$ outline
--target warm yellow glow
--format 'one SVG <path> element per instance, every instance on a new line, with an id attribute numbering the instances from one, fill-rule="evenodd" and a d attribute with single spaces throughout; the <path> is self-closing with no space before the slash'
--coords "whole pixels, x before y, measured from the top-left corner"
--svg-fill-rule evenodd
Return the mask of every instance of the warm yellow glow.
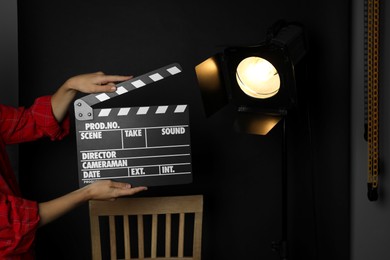
<path id="1" fill-rule="evenodd" d="M 205 91 L 215 91 L 219 89 L 221 84 L 220 78 L 219 77 L 218 66 L 217 62 L 214 57 L 213 57 L 206 60 L 200 64 L 196 66 L 196 72 L 199 84 Z"/>
<path id="2" fill-rule="evenodd" d="M 278 124 L 282 117 L 277 115 L 272 115 L 244 113 L 238 113 L 235 124 L 236 129 L 242 132 L 259 135 L 266 135 Z"/>
<path id="3" fill-rule="evenodd" d="M 241 61 L 237 68 L 236 73 L 236 79 L 240 87 L 245 94 L 252 97 L 257 98 L 263 99 L 271 97 L 275 95 L 279 91 L 280 85 L 280 78 L 278 73 L 275 67 L 268 61 L 262 58 L 258 57 L 248 57 Z"/>

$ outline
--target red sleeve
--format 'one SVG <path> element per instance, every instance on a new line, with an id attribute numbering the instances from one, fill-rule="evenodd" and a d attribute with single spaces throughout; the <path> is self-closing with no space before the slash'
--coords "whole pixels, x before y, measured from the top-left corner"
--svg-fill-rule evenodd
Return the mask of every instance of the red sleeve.
<path id="1" fill-rule="evenodd" d="M 52 140 L 60 140 L 69 133 L 70 124 L 69 115 L 59 124 L 56 120 L 52 112 L 51 100 L 51 96 L 42 96 L 44 97 L 37 98 L 32 106 L 27 109 L 23 107 L 16 108 L 0 105 L 0 133 L 2 136 L 5 143 L 10 144 L 25 142 L 36 140 L 44 136 L 48 137 Z"/>
<path id="2" fill-rule="evenodd" d="M 36 202 L 23 199 L 17 197 L 0 194 L 0 254 L 0 258 L 4 260 L 1 256 L 14 255 L 22 254 L 31 250 L 32 245 L 34 242 L 36 232 L 40 218 L 39 216 L 38 203 Z"/>

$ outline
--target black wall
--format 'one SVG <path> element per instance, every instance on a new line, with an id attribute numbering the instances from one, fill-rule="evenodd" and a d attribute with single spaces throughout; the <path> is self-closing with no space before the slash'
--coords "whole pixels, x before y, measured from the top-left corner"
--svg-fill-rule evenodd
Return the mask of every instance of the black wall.
<path id="1" fill-rule="evenodd" d="M 307 102 L 301 102 L 301 108 L 288 119 L 289 169 L 289 234 L 291 259 L 349 259 L 349 22 L 349 1 L 324 1 L 313 3 L 309 0 L 263 1 L 246 0 L 229 2 L 225 1 L 156 1 L 100 0 L 34 1 L 18 0 L 19 29 L 20 105 L 29 106 L 37 96 L 53 93 L 68 77 L 82 73 L 101 71 L 106 73 L 139 75 L 173 62 L 180 63 L 184 71 L 179 75 L 163 81 L 155 87 L 147 87 L 109 101 L 104 106 L 133 106 L 189 103 L 194 180 L 192 184 L 152 188 L 138 196 L 189 194 L 205 194 L 205 206 L 203 259 L 279 259 L 279 255 L 271 250 L 271 242 L 281 240 L 281 125 L 266 136 L 245 135 L 232 130 L 232 107 L 227 107 L 211 118 L 204 116 L 194 68 L 197 64 L 229 45 L 243 45 L 260 43 L 264 38 L 266 30 L 272 23 L 281 18 L 291 21 L 299 21 L 305 26 L 309 45 L 309 53 L 305 60 L 303 88 L 307 90 Z M 40 141 L 22 145 L 20 149 L 20 171 L 21 185 L 26 197 L 40 201 L 52 199 L 78 188 L 75 135 L 73 133 L 61 142 Z M 88 212 L 85 205 L 39 230 L 37 241 L 37 259 L 90 259 L 90 242 Z"/>
<path id="2" fill-rule="evenodd" d="M 0 88 L 0 103 L 3 104 L 17 106 L 18 102 L 18 40 L 17 33 L 18 35 L 17 24 L 17 2 L 0 1 L 0 57 L 2 57 L 0 61 L 0 82 L 2 82 L 2 86 Z M 16 145 L 6 147 L 11 159 L 16 176 L 18 176 L 18 146 Z"/>

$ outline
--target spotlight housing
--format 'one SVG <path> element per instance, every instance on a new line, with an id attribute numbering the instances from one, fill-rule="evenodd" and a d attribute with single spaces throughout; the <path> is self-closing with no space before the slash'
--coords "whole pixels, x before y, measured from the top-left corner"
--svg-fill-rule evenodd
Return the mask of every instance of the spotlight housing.
<path id="1" fill-rule="evenodd" d="M 241 121 L 250 122 L 249 117 L 257 117 L 252 120 L 258 122 L 258 118 L 262 118 L 270 116 L 280 118 L 286 115 L 287 111 L 295 107 L 298 101 L 297 94 L 295 72 L 295 66 L 306 55 L 306 49 L 303 30 L 302 26 L 280 20 L 273 25 L 267 32 L 266 40 L 258 45 L 230 47 L 213 56 L 196 66 L 196 73 L 203 100 L 206 115 L 210 116 L 230 102 L 236 105 L 238 114 L 237 121 L 239 125 Z M 245 120 L 240 120 L 241 113 L 245 113 Z"/>

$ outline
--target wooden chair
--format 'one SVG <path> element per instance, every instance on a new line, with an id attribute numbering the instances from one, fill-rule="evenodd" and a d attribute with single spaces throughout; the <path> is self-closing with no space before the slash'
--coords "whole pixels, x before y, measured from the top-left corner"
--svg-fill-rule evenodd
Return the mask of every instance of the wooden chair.
<path id="1" fill-rule="evenodd" d="M 150 197 L 133 197 L 119 198 L 114 201 L 90 201 L 89 206 L 92 247 L 92 260 L 109 259 L 143 260 L 145 259 L 152 260 L 201 260 L 201 254 L 202 224 L 203 212 L 203 195 L 186 195 L 184 196 Z M 102 257 L 103 239 L 111 250 L 106 250 L 106 257 Z M 106 224 L 106 236 L 104 236 L 104 220 Z"/>

